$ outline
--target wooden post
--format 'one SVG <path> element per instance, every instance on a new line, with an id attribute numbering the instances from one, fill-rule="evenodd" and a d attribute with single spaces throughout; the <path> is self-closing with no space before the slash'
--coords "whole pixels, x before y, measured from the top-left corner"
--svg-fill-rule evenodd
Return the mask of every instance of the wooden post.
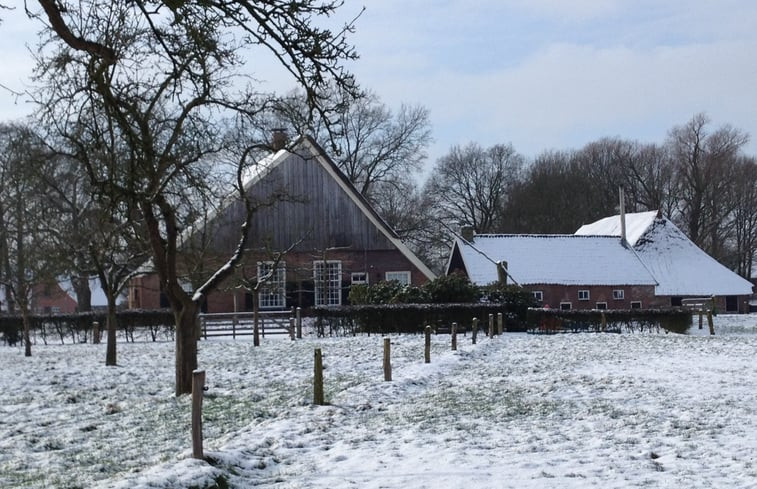
<path id="1" fill-rule="evenodd" d="M 202 423 L 202 407 L 205 379 L 205 370 L 195 370 L 192 374 L 192 442 L 193 458 L 200 459 L 204 459 L 203 450 Z"/>
<path id="2" fill-rule="evenodd" d="M 93 344 L 100 344 L 101 338 L 100 325 L 98 321 L 95 321 L 92 323 L 93 327 Z"/>
<path id="3" fill-rule="evenodd" d="M 489 320 L 488 337 L 492 338 L 494 334 L 494 316 L 493 314 L 489 314 Z"/>
<path id="4" fill-rule="evenodd" d="M 263 318 L 260 319 L 260 324 L 261 334 L 262 338 L 265 338 L 265 319 Z"/>
<path id="5" fill-rule="evenodd" d="M 314 405 L 325 405 L 324 399 L 323 372 L 322 353 L 320 348 L 316 348 L 314 354 Z"/>
<path id="6" fill-rule="evenodd" d="M 451 332 L 451 350 L 456 352 L 457 348 L 457 330 L 458 324 L 455 322 L 452 323 Z"/>
<path id="7" fill-rule="evenodd" d="M 295 328 L 295 319 L 294 317 L 290 317 L 289 324 L 289 328 L 290 338 L 293 342 L 294 341 L 296 337 Z"/>
<path id="8" fill-rule="evenodd" d="M 301 307 L 297 307 L 296 310 L 296 325 L 297 337 L 298 339 L 302 339 L 302 322 L 301 311 Z"/>
<path id="9" fill-rule="evenodd" d="M 602 312 L 601 315 L 601 331 L 604 332 L 606 331 L 606 316 L 604 312 Z"/>
<path id="10" fill-rule="evenodd" d="M 708 309 L 707 314 L 707 318 L 709 329 L 710 335 L 715 335 L 715 334 L 712 311 Z"/>
<path id="11" fill-rule="evenodd" d="M 236 337 L 236 329 L 237 323 L 236 316 L 234 316 L 232 322 L 232 338 L 235 339 Z"/>
<path id="12" fill-rule="evenodd" d="M 503 335 L 504 329 L 504 323 L 503 312 L 502 314 L 501 312 L 497 314 L 497 329 L 498 333 L 496 333 L 500 336 Z"/>
<path id="13" fill-rule="evenodd" d="M 430 353 L 431 337 L 431 326 L 427 325 L 425 328 L 425 353 L 424 357 L 425 359 L 425 363 L 430 363 L 431 359 Z"/>
<path id="14" fill-rule="evenodd" d="M 472 344 L 476 344 L 477 339 L 478 325 L 478 318 L 474 317 L 472 320 Z"/>
<path id="15" fill-rule="evenodd" d="M 386 381 L 391 381 L 392 379 L 391 365 L 390 354 L 390 338 L 386 337 L 384 340 L 384 355 L 383 359 L 384 379 Z"/>
<path id="16" fill-rule="evenodd" d="M 201 315 L 200 322 L 201 320 L 201 325 L 203 337 L 206 341 L 207 339 L 207 328 L 206 321 L 205 317 L 202 317 Z"/>
<path id="17" fill-rule="evenodd" d="M 703 312 L 700 308 L 699 313 L 699 329 L 702 330 L 703 328 Z"/>

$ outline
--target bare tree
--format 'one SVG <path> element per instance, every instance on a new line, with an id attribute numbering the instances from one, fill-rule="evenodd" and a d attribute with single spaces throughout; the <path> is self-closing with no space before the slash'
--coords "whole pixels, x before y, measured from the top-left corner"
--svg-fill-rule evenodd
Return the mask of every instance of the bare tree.
<path id="1" fill-rule="evenodd" d="M 45 121 L 82 150 L 78 154 L 97 192 L 134 206 L 144 220 L 144 238 L 150 245 L 153 264 L 176 321 L 176 395 L 191 392 L 191 372 L 197 368 L 197 323 L 199 308 L 208 293 L 231 275 L 246 246 L 252 209 L 250 205 L 240 223 L 238 243 L 228 258 L 197 290 L 187 291 L 183 286 L 178 258 L 184 227 L 189 225 L 181 197 L 189 191 L 203 192 L 208 162 L 223 149 L 224 121 L 253 116 L 268 107 L 272 99 L 251 89 L 239 93 L 236 83 L 241 82 L 241 51 L 246 48 L 257 48 L 272 54 L 306 92 L 309 106 L 328 120 L 322 100 L 324 87 L 336 85 L 345 90 L 354 89 L 352 78 L 344 70 L 341 62 L 356 57 L 345 36 L 353 29 L 350 24 L 335 32 L 318 26 L 320 17 L 332 14 L 342 2 L 329 0 L 296 2 L 281 0 L 225 2 L 220 0 L 175 2 L 90 0 L 64 6 L 54 0 L 38 0 L 44 11 L 49 39 L 40 50 L 36 74 L 46 85 L 39 97 Z M 241 179 L 256 143 L 251 142 L 238 157 L 237 180 L 238 197 L 246 202 Z M 87 158 L 87 154 L 97 150 L 98 140 L 108 147 L 122 147 L 117 160 Z M 99 122 L 88 126 L 86 137 L 78 135 L 82 118 Z"/>
<path id="2" fill-rule="evenodd" d="M 448 154 L 439 159 L 425 187 L 425 192 L 434 200 L 438 218 L 448 223 L 471 225 L 478 232 L 485 233 L 494 231 L 505 207 L 509 193 L 520 179 L 524 161 L 511 145 L 497 145 L 485 149 L 474 143 L 464 147 L 454 146 Z"/>
<path id="3" fill-rule="evenodd" d="M 692 241 L 717 259 L 721 259 L 725 219 L 730 210 L 727 200 L 722 198 L 727 192 L 730 182 L 728 177 L 743 147 L 748 141 L 748 135 L 726 124 L 713 132 L 708 131 L 709 119 L 705 114 L 696 114 L 686 125 L 674 127 L 670 132 L 667 141 L 676 169 L 676 174 L 679 180 L 680 198 L 679 220 L 684 226 L 684 230 Z"/>
<path id="4" fill-rule="evenodd" d="M 258 125 L 263 128 L 280 127 L 297 134 L 311 133 L 320 141 L 329 142 L 333 160 L 362 195 L 373 204 L 380 203 L 380 197 L 385 195 L 386 185 L 400 185 L 420 169 L 427 156 L 426 149 L 431 140 L 430 122 L 428 110 L 421 106 L 401 105 L 398 111 L 394 112 L 382 102 L 374 92 L 363 92 L 356 97 L 339 90 L 330 90 L 331 106 L 337 107 L 333 116 L 340 131 L 329 131 L 330 124 L 322 118 L 309 116 L 306 95 L 301 91 L 295 91 L 277 101 L 272 112 L 267 114 Z M 380 191 L 375 187 L 384 186 Z"/>
<path id="5" fill-rule="evenodd" d="M 0 129 L 0 247 L 3 263 L 0 279 L 11 299 L 22 315 L 25 356 L 31 356 L 30 320 L 33 289 L 55 280 L 56 271 L 49 257 L 47 222 L 56 220 L 56 215 L 51 209 L 45 194 L 39 191 L 41 175 L 48 171 L 47 165 L 49 158 L 41 141 L 28 127 L 17 125 L 2 125 Z"/>

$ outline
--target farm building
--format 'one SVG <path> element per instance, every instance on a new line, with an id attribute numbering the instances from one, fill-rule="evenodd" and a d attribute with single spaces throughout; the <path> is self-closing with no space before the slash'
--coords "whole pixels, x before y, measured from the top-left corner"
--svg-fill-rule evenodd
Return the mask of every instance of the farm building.
<path id="1" fill-rule="evenodd" d="M 312 138 L 304 136 L 286 148 L 282 148 L 257 163 L 243 179 L 245 191 L 257 207 L 249 231 L 249 245 L 235 281 L 211 293 L 202 309 L 207 312 L 230 312 L 251 310 L 253 306 L 253 288 L 260 278 L 257 291 L 260 309 L 282 309 L 294 306 L 337 305 L 345 303 L 351 286 L 388 280 L 417 285 L 433 278 L 435 274 L 410 251 Z M 235 243 L 245 206 L 241 199 L 231 199 L 214 214 L 208 216 L 185 243 L 195 241 L 201 235 L 208 241 L 201 247 L 212 251 L 200 257 L 207 263 L 220 264 L 215 258 L 229 257 Z M 129 307 L 150 309 L 168 306 L 158 289 L 157 276 L 144 273 L 132 281 L 129 288 Z"/>
<path id="2" fill-rule="evenodd" d="M 628 246 L 623 246 L 618 238 L 603 236 L 549 235 L 497 235 L 479 234 L 455 239 L 447 266 L 447 273 L 463 273 L 476 285 L 485 285 L 498 281 L 497 263 L 501 263 L 506 272 L 508 281 L 519 285 L 531 291 L 537 300 L 548 307 L 564 309 L 624 309 L 658 307 L 659 301 L 655 294 L 656 281 L 632 250 Z"/>
<path id="3" fill-rule="evenodd" d="M 728 312 L 748 312 L 752 284 L 719 263 L 695 245 L 670 221 L 654 211 L 624 215 L 625 230 L 620 216 L 612 216 L 581 227 L 574 235 L 477 235 L 470 233 L 454 241 L 447 267 L 447 273 L 462 272 L 476 284 L 485 285 L 498 280 L 497 263 L 504 262 L 510 280 L 532 291 L 543 304 L 566 309 L 610 309 L 675 307 L 683 305 L 687 299 L 715 298 L 716 309 Z"/>
<path id="4" fill-rule="evenodd" d="M 666 306 L 680 306 L 686 298 L 716 297 L 716 307 L 720 310 L 730 312 L 749 312 L 748 302 L 752 292 L 752 283 L 741 277 L 718 262 L 698 247 L 668 219 L 664 217 L 657 211 L 625 214 L 626 240 L 656 279 L 655 295 L 664 301 Z M 576 235 L 603 235 L 620 237 L 623 233 L 620 215 L 615 215 L 583 226 L 576 231 Z"/>

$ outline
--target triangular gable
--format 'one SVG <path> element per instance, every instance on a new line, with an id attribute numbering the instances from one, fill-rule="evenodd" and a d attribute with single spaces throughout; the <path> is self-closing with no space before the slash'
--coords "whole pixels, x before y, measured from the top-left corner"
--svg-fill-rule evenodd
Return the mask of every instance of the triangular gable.
<path id="1" fill-rule="evenodd" d="M 307 149 L 334 179 L 356 205 L 371 222 L 414 266 L 430 280 L 435 279 L 435 274 L 404 244 L 396 233 L 378 214 L 331 159 L 326 154 L 324 150 L 310 136 L 302 136 L 293 146 L 293 152 L 299 147 Z"/>

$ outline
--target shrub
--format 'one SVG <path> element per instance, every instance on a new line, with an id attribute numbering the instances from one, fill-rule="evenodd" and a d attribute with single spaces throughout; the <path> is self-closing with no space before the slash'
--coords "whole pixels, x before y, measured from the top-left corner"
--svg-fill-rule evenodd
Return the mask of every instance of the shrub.
<path id="1" fill-rule="evenodd" d="M 478 287 L 471 283 L 467 277 L 458 273 L 440 276 L 422 286 L 431 303 L 465 303 L 478 302 L 480 295 L 480 291 Z"/>

